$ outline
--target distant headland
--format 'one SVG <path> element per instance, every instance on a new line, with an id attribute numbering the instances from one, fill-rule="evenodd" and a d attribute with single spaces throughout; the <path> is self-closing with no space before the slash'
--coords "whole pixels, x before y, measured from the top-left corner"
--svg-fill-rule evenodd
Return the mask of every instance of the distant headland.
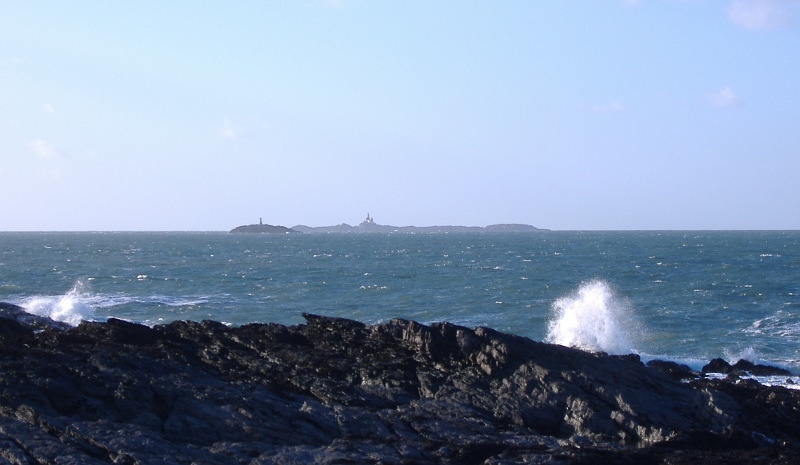
<path id="1" fill-rule="evenodd" d="M 240 226 L 233 229 L 230 233 L 263 233 L 282 234 L 293 233 L 324 234 L 337 233 L 341 234 L 390 233 L 425 234 L 472 232 L 529 232 L 546 230 L 525 224 L 496 224 L 483 227 L 477 226 L 399 226 L 383 225 L 376 223 L 373 217 L 368 213 L 365 220 L 355 227 L 345 223 L 333 226 L 314 227 L 299 225 L 290 228 L 283 226 L 275 226 L 263 223 L 262 219 L 256 224 Z"/>
<path id="2" fill-rule="evenodd" d="M 262 219 L 260 219 L 258 224 L 255 224 L 239 226 L 230 231 L 232 233 L 262 233 L 279 234 L 298 233 L 298 231 L 282 226 L 276 226 L 263 223 Z"/>

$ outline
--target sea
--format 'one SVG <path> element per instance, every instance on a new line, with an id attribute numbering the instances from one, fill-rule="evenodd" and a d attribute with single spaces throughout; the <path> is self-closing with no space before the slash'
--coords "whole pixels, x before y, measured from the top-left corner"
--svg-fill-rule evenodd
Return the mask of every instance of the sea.
<path id="1" fill-rule="evenodd" d="M 77 325 L 82 321 L 103 321 L 112 317 L 153 326 L 177 320 L 216 320 L 232 326 L 256 323 L 304 324 L 303 312 L 354 319 L 373 325 L 401 317 L 427 324 L 444 321 L 469 327 L 483 326 L 537 340 L 614 354 L 637 353 L 645 360 L 672 360 L 697 369 L 718 356 L 733 363 L 740 359 L 787 368 L 793 375 L 758 379 L 764 383 L 796 388 L 800 382 L 800 231 L 538 231 L 522 233 L 486 232 L 427 234 L 238 234 L 222 232 L 0 232 L 0 301 L 18 304 L 31 313 Z"/>

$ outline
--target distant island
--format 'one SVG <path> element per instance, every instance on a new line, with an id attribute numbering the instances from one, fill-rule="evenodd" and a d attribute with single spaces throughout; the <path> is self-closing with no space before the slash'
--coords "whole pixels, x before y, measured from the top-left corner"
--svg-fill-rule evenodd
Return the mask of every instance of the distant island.
<path id="1" fill-rule="evenodd" d="M 526 224 L 495 224 L 484 227 L 476 226 L 428 226 L 424 227 L 412 226 L 401 226 L 381 225 L 376 223 L 373 217 L 368 213 L 365 220 L 355 227 L 345 223 L 333 226 L 314 227 L 299 225 L 290 228 L 283 226 L 275 226 L 266 224 L 260 219 L 259 224 L 246 225 L 237 227 L 229 232 L 234 233 L 270 233 L 275 234 L 296 233 L 319 234 L 358 234 L 379 233 L 386 234 L 391 233 L 426 234 L 472 232 L 524 232 L 543 231 L 545 230 Z"/>
<path id="2" fill-rule="evenodd" d="M 255 224 L 239 226 L 230 231 L 232 233 L 261 233 L 278 234 L 297 233 L 300 232 L 292 229 L 284 226 L 276 226 L 263 223 L 262 219 L 260 219 L 259 223 Z"/>

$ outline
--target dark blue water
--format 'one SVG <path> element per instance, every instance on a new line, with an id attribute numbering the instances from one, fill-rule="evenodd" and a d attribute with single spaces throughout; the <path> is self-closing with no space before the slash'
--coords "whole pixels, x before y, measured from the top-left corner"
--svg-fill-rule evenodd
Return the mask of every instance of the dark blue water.
<path id="1" fill-rule="evenodd" d="M 153 325 L 179 319 L 213 319 L 233 324 L 253 322 L 302 323 L 301 312 L 347 317 L 375 324 L 397 316 L 424 322 L 445 321 L 468 326 L 485 326 L 542 340 L 611 352 L 634 351 L 644 355 L 670 358 L 697 364 L 719 356 L 734 360 L 743 355 L 756 362 L 781 364 L 797 371 L 800 361 L 800 232 L 566 232 L 538 231 L 533 233 L 407 234 L 385 235 L 242 235 L 223 233 L 0 233 L 0 300 L 20 304 L 32 311 L 75 323 L 81 319 L 102 320 L 112 316 Z"/>

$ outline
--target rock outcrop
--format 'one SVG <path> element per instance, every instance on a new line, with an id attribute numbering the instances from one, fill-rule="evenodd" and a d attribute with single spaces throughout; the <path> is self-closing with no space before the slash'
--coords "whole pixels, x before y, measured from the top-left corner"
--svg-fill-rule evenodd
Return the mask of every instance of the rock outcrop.
<path id="1" fill-rule="evenodd" d="M 399 319 L 376 325 L 305 314 L 305 325 L 251 324 L 232 328 L 213 321 L 179 321 L 153 328 L 114 319 L 105 323 L 87 322 L 68 329 L 44 325 L 33 327 L 17 318 L 1 315 L 0 336 L 0 462 L 16 464 L 75 463 L 167 464 L 434 463 L 800 463 L 800 392 L 744 380 L 736 382 L 698 378 L 685 382 L 687 371 L 664 365 L 644 366 L 636 356 L 609 356 L 546 344 L 484 328 L 471 329 L 446 323 L 426 325 Z"/>
<path id="2" fill-rule="evenodd" d="M 707 365 L 702 368 L 702 373 L 733 374 L 739 376 L 743 375 L 762 376 L 788 376 L 792 374 L 787 370 L 777 367 L 755 364 L 746 360 L 740 360 L 732 365 L 719 357 L 710 361 Z"/>

